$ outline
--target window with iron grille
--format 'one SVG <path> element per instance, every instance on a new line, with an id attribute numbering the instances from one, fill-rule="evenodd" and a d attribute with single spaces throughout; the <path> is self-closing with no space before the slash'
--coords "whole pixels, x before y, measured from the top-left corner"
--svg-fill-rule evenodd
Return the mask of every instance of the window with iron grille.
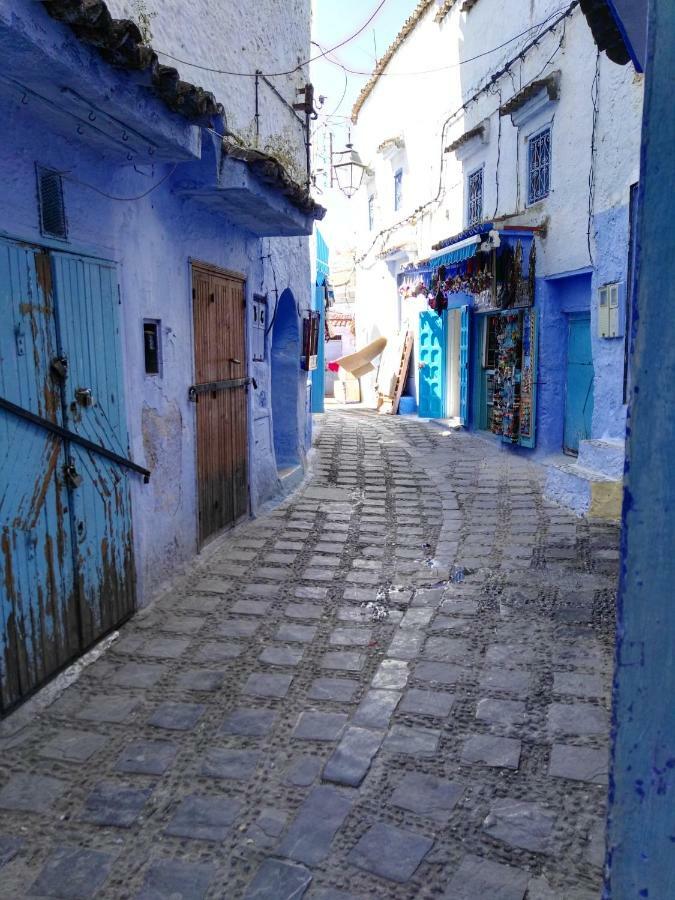
<path id="1" fill-rule="evenodd" d="M 550 190 L 551 148 L 551 131 L 549 127 L 530 138 L 528 144 L 528 203 L 532 204 L 548 196 Z"/>
<path id="2" fill-rule="evenodd" d="M 36 166 L 36 170 L 38 193 L 38 201 L 41 231 L 43 235 L 65 240 L 67 236 L 67 225 L 65 213 L 61 175 L 51 170 Z"/>
<path id="3" fill-rule="evenodd" d="M 403 172 L 399 169 L 394 176 L 394 210 L 397 211 L 401 209 L 402 203 L 402 184 Z"/>
<path id="4" fill-rule="evenodd" d="M 368 198 L 368 224 L 369 230 L 373 231 L 375 219 L 375 196 L 371 194 Z"/>
<path id="5" fill-rule="evenodd" d="M 467 224 L 470 226 L 482 220 L 483 216 L 483 167 L 468 175 L 468 195 Z"/>

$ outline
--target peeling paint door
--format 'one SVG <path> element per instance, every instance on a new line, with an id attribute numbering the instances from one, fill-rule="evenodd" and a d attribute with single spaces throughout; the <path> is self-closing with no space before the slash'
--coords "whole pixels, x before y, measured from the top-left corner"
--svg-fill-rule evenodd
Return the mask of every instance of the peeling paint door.
<path id="1" fill-rule="evenodd" d="M 201 391 L 196 394 L 198 495 L 199 499 L 199 537 L 200 543 L 248 513 L 248 427 L 247 420 L 245 314 L 245 284 L 242 277 L 224 273 L 207 266 L 193 264 L 193 288 L 195 351 L 195 386 Z M 213 385 L 212 389 L 202 390 L 205 385 Z"/>
<path id="2" fill-rule="evenodd" d="M 52 256 L 56 297 L 57 335 L 60 353 L 69 358 L 68 377 L 63 384 L 64 425 L 71 431 L 124 457 L 129 456 L 118 310 L 119 300 L 115 267 L 111 264 L 55 252 Z M 82 641 L 85 648 L 133 613 L 135 595 L 130 498 L 127 472 L 114 462 L 72 443 L 68 449 L 68 462 L 73 465 L 82 483 L 71 487 L 70 513 L 80 604 Z"/>
<path id="3" fill-rule="evenodd" d="M 12 707 L 134 610 L 134 592 L 130 506 L 125 474 L 116 465 L 2 408 L 0 424 L 0 711 Z M 128 456 L 120 361 L 115 271 L 111 265 L 1 240 L 0 251 L 0 396 L 23 410 Z"/>

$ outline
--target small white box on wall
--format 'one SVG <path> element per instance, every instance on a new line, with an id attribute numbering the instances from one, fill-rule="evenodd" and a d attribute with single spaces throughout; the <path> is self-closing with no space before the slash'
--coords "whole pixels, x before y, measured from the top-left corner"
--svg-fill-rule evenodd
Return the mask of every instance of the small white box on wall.
<path id="1" fill-rule="evenodd" d="M 602 285 L 598 290 L 598 336 L 602 338 L 613 338 L 624 337 L 624 284 L 620 282 Z"/>

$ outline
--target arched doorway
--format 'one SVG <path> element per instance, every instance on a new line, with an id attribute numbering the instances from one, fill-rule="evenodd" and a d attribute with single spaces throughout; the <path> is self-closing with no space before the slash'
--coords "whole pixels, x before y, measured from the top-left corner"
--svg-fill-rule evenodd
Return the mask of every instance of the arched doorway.
<path id="1" fill-rule="evenodd" d="M 295 299 L 290 289 L 285 289 L 279 297 L 272 332 L 271 361 L 271 387 L 274 447 L 278 471 L 296 466 L 299 462 L 298 453 L 299 438 L 298 433 L 298 404 L 300 353 L 300 331 Z"/>

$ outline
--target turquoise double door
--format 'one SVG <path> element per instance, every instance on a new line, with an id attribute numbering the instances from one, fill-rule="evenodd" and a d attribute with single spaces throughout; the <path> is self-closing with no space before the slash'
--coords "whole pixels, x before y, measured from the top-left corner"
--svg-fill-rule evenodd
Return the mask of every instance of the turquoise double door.
<path id="1" fill-rule="evenodd" d="M 127 617 L 134 609 L 134 575 L 130 500 L 126 469 L 44 426 L 50 424 L 128 458 L 128 445 L 118 313 L 119 301 L 115 267 L 109 263 L 0 239 L 0 396 L 5 404 L 0 406 L 0 712 L 11 708 L 88 646 Z"/>
<path id="2" fill-rule="evenodd" d="M 444 311 L 441 316 L 432 311 L 421 312 L 419 316 L 418 364 L 419 376 L 419 417 L 433 419 L 444 418 L 446 414 L 448 374 L 450 366 L 458 366 L 459 404 L 460 424 L 467 425 L 468 411 L 469 332 L 469 308 L 467 304 L 459 309 L 459 353 L 457 358 L 452 361 L 448 360 L 448 310 Z"/>

